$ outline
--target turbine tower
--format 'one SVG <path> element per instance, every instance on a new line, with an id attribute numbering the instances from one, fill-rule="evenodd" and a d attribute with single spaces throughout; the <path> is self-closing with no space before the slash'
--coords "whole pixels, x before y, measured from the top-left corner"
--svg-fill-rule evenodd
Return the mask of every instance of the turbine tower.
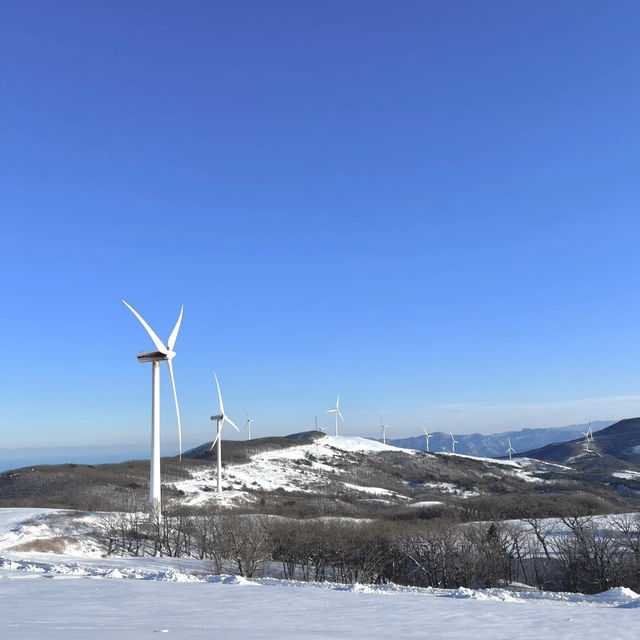
<path id="1" fill-rule="evenodd" d="M 245 413 L 247 417 L 246 423 L 247 433 L 247 439 L 251 441 L 251 423 L 256 421 L 256 420 L 249 418 L 249 416 L 245 408 Z"/>
<path id="2" fill-rule="evenodd" d="M 429 452 L 429 440 L 432 436 L 433 435 L 429 434 L 426 428 L 427 427 L 423 427 L 424 435 L 425 433 L 426 446 L 425 451 L 428 452 Z"/>
<path id="3" fill-rule="evenodd" d="M 338 415 L 341 419 L 344 424 L 345 420 L 341 413 L 339 409 L 340 395 L 339 397 L 339 393 L 337 397 L 336 407 L 332 409 L 327 411 L 327 413 L 335 413 L 335 436 L 339 436 L 338 427 Z"/>
<path id="4" fill-rule="evenodd" d="M 508 448 L 506 452 L 509 456 L 510 461 L 512 458 L 512 453 L 516 453 L 515 449 L 513 449 L 511 443 L 510 438 L 508 438 Z"/>
<path id="5" fill-rule="evenodd" d="M 218 444 L 217 449 L 217 492 L 222 492 L 222 458 L 221 454 L 222 438 L 222 426 L 225 421 L 235 428 L 239 432 L 238 428 L 228 417 L 225 413 L 223 403 L 220 387 L 215 371 L 214 376 L 216 382 L 219 399 L 220 414 L 211 416 L 210 419 L 217 422 L 217 435 L 210 448 L 211 452 L 216 444 Z"/>
<path id="6" fill-rule="evenodd" d="M 166 347 L 139 313 L 123 299 L 122 301 L 133 313 L 148 333 L 156 347 L 157 351 L 137 353 L 137 360 L 142 363 L 152 362 L 152 405 L 151 420 L 152 424 L 151 443 L 150 474 L 149 499 L 151 509 L 157 513 L 161 510 L 160 442 L 160 389 L 159 364 L 162 360 L 167 362 L 172 385 L 178 425 L 179 449 L 180 461 L 182 453 L 181 424 L 179 408 L 176 390 L 172 361 L 176 354 L 173 350 L 181 324 L 183 315 L 183 306 L 176 324 L 168 339 Z"/>
<path id="7" fill-rule="evenodd" d="M 452 453 L 455 454 L 455 445 L 459 442 L 457 441 L 456 441 L 453 434 L 451 432 L 450 434 L 452 442 Z"/>

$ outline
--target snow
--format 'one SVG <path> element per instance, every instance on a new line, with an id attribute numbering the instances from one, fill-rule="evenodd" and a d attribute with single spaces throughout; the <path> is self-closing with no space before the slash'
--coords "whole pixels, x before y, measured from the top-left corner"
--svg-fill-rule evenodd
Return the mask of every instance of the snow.
<path id="1" fill-rule="evenodd" d="M 190 639 L 218 637 L 231 639 L 277 637 L 282 639 L 387 637 L 424 638 L 427 630 L 430 637 L 442 639 L 465 638 L 514 638 L 514 628 L 518 638 L 581 638 L 585 640 L 610 636 L 613 628 L 618 640 L 637 638 L 636 611 L 630 608 L 639 600 L 626 593 L 605 593 L 602 597 L 571 594 L 528 594 L 501 589 L 482 591 L 460 589 L 453 591 L 399 588 L 394 586 L 324 585 L 222 576 L 182 581 L 169 578 L 121 577 L 115 571 L 101 578 L 69 574 L 31 573 L 26 581 L 21 570 L 0 568 L 0 602 L 12 604 L 2 607 L 4 640 L 26 638 L 55 640 L 73 638 L 111 639 L 115 637 L 124 640 L 152 637 L 155 632 Z"/>
<path id="2" fill-rule="evenodd" d="M 278 449 L 254 455 L 249 463 L 228 465 L 223 468 L 223 486 L 225 493 L 230 490 L 235 493 L 222 496 L 214 491 L 216 484 L 216 468 L 194 470 L 190 479 L 174 483 L 174 487 L 184 494 L 183 500 L 184 504 L 200 506 L 213 501 L 220 503 L 224 499 L 224 506 L 232 507 L 254 499 L 246 489 L 270 491 L 281 489 L 288 492 L 313 492 L 330 481 L 330 475 L 344 473 L 335 462 L 344 462 L 344 467 L 352 466 L 352 455 L 358 453 L 402 452 L 408 455 L 417 455 L 417 450 L 396 447 L 365 438 L 324 436 L 310 444 L 303 444 L 285 449 Z M 352 489 L 367 493 L 367 487 L 351 485 Z M 386 491 L 380 488 L 379 493 Z"/>
<path id="3" fill-rule="evenodd" d="M 492 458 L 476 456 L 447 452 L 438 452 L 438 455 L 452 456 L 484 462 L 493 464 L 509 466 L 518 466 L 518 463 L 516 459 L 511 460 L 507 459 Z"/>
<path id="4" fill-rule="evenodd" d="M 467 490 L 460 486 L 452 483 L 442 482 L 428 482 L 426 483 L 407 483 L 407 486 L 413 488 L 425 488 L 430 489 L 464 498 L 474 497 L 480 495 L 479 491 Z"/>
<path id="5" fill-rule="evenodd" d="M 405 500 L 409 498 L 390 490 L 376 487 L 364 486 L 352 484 L 353 483 L 343 482 L 342 484 L 348 489 L 362 493 L 369 494 L 377 496 L 388 496 L 397 498 Z"/>
<path id="6" fill-rule="evenodd" d="M 376 585 L 289 582 L 272 578 L 248 579 L 240 576 L 212 576 L 205 561 L 171 558 L 103 558 L 91 553 L 90 546 L 74 548 L 75 555 L 13 551 L 15 545 L 68 531 L 77 534 L 89 522 L 95 522 L 101 515 L 41 509 L 0 509 L 0 613 L 3 640 L 28 638 L 54 640 L 79 638 L 136 640 L 160 633 L 187 639 L 219 637 L 232 640 L 276 637 L 286 640 L 296 638 L 351 639 L 369 637 L 439 638 L 534 639 L 542 638 L 596 640 L 614 635 L 617 640 L 637 638 L 637 610 L 640 606 L 640 595 L 622 586 L 593 596 L 514 589 L 452 590 Z"/>
<path id="7" fill-rule="evenodd" d="M 412 503 L 408 505 L 407 506 L 415 508 L 427 508 L 442 505 L 443 503 L 439 501 L 422 501 L 418 502 Z"/>
<path id="8" fill-rule="evenodd" d="M 223 495 L 216 492 L 216 467 L 212 466 L 189 471 L 191 478 L 173 483 L 174 487 L 182 493 L 181 502 L 190 506 L 202 506 L 211 502 L 230 509 L 256 500 L 255 492 L 281 490 L 294 493 L 302 492 L 311 493 L 327 487 L 346 475 L 352 480 L 351 473 L 356 468 L 354 454 L 391 452 L 414 456 L 422 453 L 412 449 L 406 449 L 359 437 L 337 437 L 326 435 L 309 444 L 304 443 L 284 449 L 276 449 L 256 454 L 247 463 L 226 465 L 223 470 Z M 552 483 L 553 481 L 538 477 L 535 473 L 571 469 L 565 466 L 524 457 L 509 459 L 499 459 L 448 453 L 436 454 L 478 461 L 487 465 L 498 465 L 502 470 L 527 483 Z M 400 494 L 389 490 L 343 482 L 344 487 L 351 490 L 397 501 L 406 498 Z M 478 491 L 444 483 L 431 483 L 422 486 L 466 498 L 479 495 Z"/>
<path id="9" fill-rule="evenodd" d="M 630 480 L 640 481 L 640 472 L 629 470 L 618 472 L 613 472 L 611 476 L 618 478 Z"/>
<path id="10" fill-rule="evenodd" d="M 390 445 L 384 444 L 380 442 L 360 437 L 339 437 L 327 436 L 315 442 L 321 446 L 331 446 L 343 451 L 358 452 L 396 452 L 400 451 L 412 455 L 416 455 L 418 450 L 402 448 Z"/>

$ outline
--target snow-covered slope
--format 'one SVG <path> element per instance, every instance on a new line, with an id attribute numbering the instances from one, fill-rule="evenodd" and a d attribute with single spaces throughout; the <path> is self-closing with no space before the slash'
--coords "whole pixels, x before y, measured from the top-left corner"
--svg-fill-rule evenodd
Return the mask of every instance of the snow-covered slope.
<path id="1" fill-rule="evenodd" d="M 192 479 L 174 483 L 175 488 L 182 492 L 184 503 L 192 505 L 200 505 L 212 500 L 224 500 L 227 505 L 252 499 L 246 489 L 269 491 L 279 489 L 289 492 L 313 492 L 323 487 L 354 464 L 353 454 L 389 452 L 402 453 L 411 456 L 417 454 L 414 450 L 398 448 L 365 438 L 325 436 L 309 444 L 302 444 L 285 449 L 276 449 L 254 455 L 249 463 L 228 465 L 223 476 L 223 486 L 225 490 L 231 490 L 233 494 L 224 496 L 212 495 L 212 489 L 215 485 L 216 468 L 194 470 Z M 364 493 L 389 493 L 386 489 L 371 487 L 359 487 L 350 483 L 343 485 Z"/>
<path id="2" fill-rule="evenodd" d="M 640 595 L 624 587 L 593 595 L 512 590 L 430 589 L 382 585 L 374 586 L 289 582 L 273 579 L 247 579 L 236 576 L 212 576 L 205 561 L 170 558 L 102 558 L 81 547 L 75 547 L 74 555 L 8 551 L 6 546 L 35 540 L 47 532 L 45 519 L 57 514 L 53 510 L 0 509 L 0 604 L 3 640 L 30 638 L 52 640 L 78 638 L 136 640 L 161 634 L 188 639 L 219 637 L 231 640 L 253 638 L 418 638 L 461 639 L 544 638 L 596 640 L 611 636 L 619 640 L 636 639 Z M 71 526 L 98 515 L 57 512 Z"/>

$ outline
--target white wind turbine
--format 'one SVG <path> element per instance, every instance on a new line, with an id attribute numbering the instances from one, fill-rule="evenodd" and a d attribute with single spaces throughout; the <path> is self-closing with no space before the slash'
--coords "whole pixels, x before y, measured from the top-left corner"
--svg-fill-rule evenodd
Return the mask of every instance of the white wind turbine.
<path id="1" fill-rule="evenodd" d="M 179 449 L 180 461 L 182 453 L 181 426 L 180 415 L 175 383 L 172 361 L 176 354 L 173 350 L 181 324 L 183 315 L 183 306 L 176 324 L 168 339 L 166 347 L 139 313 L 123 299 L 122 302 L 128 307 L 141 323 L 151 338 L 158 351 L 137 353 L 137 358 L 140 363 L 152 362 L 152 427 L 150 473 L 149 499 L 151 508 L 159 513 L 161 508 L 160 442 L 160 391 L 159 364 L 162 360 L 167 362 L 173 391 L 178 425 Z"/>
<path id="2" fill-rule="evenodd" d="M 335 417 L 335 436 L 339 436 L 338 429 L 338 415 L 341 419 L 344 424 L 345 420 L 341 413 L 339 409 L 340 395 L 339 397 L 339 393 L 337 397 L 336 407 L 332 409 L 327 411 L 327 413 L 334 413 Z"/>
<path id="3" fill-rule="evenodd" d="M 587 433 L 589 434 L 588 436 L 590 441 L 593 442 L 594 440 L 594 438 L 591 424 L 591 420 L 589 418 L 589 425 Z"/>
<path id="4" fill-rule="evenodd" d="M 509 456 L 510 461 L 512 458 L 512 454 L 517 452 L 513 449 L 511 443 L 510 438 L 508 438 L 508 448 L 506 452 Z"/>
<path id="5" fill-rule="evenodd" d="M 221 455 L 222 437 L 222 427 L 225 421 L 232 426 L 239 432 L 238 427 L 228 417 L 225 413 L 223 403 L 220 387 L 215 371 L 214 376 L 216 382 L 219 399 L 220 414 L 211 416 L 210 419 L 217 422 L 217 434 L 209 450 L 212 451 L 217 442 L 217 491 L 222 492 L 222 459 Z"/>
<path id="6" fill-rule="evenodd" d="M 590 452 L 589 446 L 590 440 L 590 429 L 585 432 L 581 432 L 585 437 L 585 448 L 586 452 Z"/>
<path id="7" fill-rule="evenodd" d="M 424 435 L 425 433 L 426 446 L 425 451 L 428 452 L 429 452 L 429 441 L 432 436 L 432 434 L 429 434 L 426 428 L 427 427 L 423 427 Z"/>
<path id="8" fill-rule="evenodd" d="M 388 425 L 384 423 L 380 413 L 378 413 L 379 419 L 380 417 L 381 427 L 381 435 L 383 442 L 383 444 L 386 444 L 386 436 Z"/>
<path id="9" fill-rule="evenodd" d="M 452 453 L 455 454 L 455 446 L 458 442 L 459 441 L 455 440 L 454 436 L 451 432 L 450 434 L 452 442 Z"/>
<path id="10" fill-rule="evenodd" d="M 247 417 L 246 423 L 247 433 L 247 439 L 251 441 L 251 423 L 255 422 L 256 420 L 249 418 L 249 416 L 245 408 L 245 413 Z"/>

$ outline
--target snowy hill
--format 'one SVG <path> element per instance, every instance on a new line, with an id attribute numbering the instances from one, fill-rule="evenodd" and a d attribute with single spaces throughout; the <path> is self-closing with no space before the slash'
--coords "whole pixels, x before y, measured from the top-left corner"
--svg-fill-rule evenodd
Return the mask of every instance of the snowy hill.
<path id="1" fill-rule="evenodd" d="M 216 463 L 208 442 L 186 453 L 181 463 L 175 458 L 162 459 L 163 500 L 166 506 L 196 510 L 222 506 L 277 515 L 297 515 L 306 517 L 341 516 L 356 518 L 429 518 L 445 515 L 453 518 L 486 517 L 499 512 L 503 518 L 518 517 L 528 511 L 530 515 L 559 515 L 573 501 L 594 512 L 632 510 L 638 503 L 638 494 L 633 493 L 636 466 L 620 459 L 600 477 L 582 469 L 580 456 L 573 462 L 518 457 L 511 461 L 448 453 L 432 453 L 396 447 L 365 438 L 329 436 L 320 432 L 310 432 L 287 438 L 265 438 L 248 441 L 223 441 L 223 494 L 216 493 Z M 0 474 L 0 506 L 30 506 L 92 510 L 143 510 L 148 496 L 148 461 L 140 460 L 117 464 L 95 465 L 54 465 L 24 468 Z"/>

